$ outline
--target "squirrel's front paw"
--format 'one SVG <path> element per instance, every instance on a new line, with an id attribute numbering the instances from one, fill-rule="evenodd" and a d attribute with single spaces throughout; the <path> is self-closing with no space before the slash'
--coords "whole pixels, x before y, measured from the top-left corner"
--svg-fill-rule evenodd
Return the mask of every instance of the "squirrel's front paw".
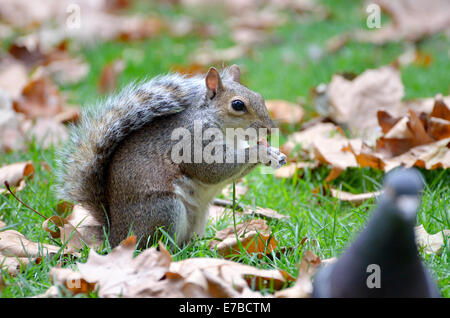
<path id="1" fill-rule="evenodd" d="M 278 148 L 272 147 L 268 147 L 267 149 L 267 153 L 269 161 L 265 163 L 267 166 L 271 166 L 272 168 L 277 169 L 281 167 L 282 165 L 286 164 L 286 155 L 282 153 L 281 152 Z"/>

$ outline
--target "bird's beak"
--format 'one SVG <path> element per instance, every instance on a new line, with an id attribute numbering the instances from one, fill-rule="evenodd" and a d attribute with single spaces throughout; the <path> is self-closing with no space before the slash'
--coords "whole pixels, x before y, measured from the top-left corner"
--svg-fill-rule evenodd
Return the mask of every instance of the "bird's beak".
<path id="1" fill-rule="evenodd" d="M 415 220 L 416 215 L 418 207 L 420 202 L 418 197 L 414 195 L 401 195 L 397 197 L 396 202 L 398 209 L 401 213 L 402 217 L 403 217 L 407 220 Z"/>

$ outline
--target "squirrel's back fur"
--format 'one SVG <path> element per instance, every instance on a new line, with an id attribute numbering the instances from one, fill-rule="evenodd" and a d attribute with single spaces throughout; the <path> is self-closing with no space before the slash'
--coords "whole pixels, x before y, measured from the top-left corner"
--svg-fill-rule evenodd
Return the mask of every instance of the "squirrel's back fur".
<path id="1" fill-rule="evenodd" d="M 106 194 L 105 177 L 107 165 L 117 146 L 130 134 L 148 124 L 155 118 L 180 112 L 190 106 L 194 100 L 200 102 L 205 96 L 204 77 L 198 77 L 188 78 L 178 74 L 170 74 L 163 76 L 158 76 L 148 81 L 130 84 L 120 92 L 105 99 L 94 106 L 86 107 L 83 111 L 80 121 L 76 126 L 72 126 L 69 141 L 58 153 L 58 191 L 61 198 L 79 203 L 90 209 L 99 220 L 104 224 L 105 218 L 103 207 L 106 201 Z M 226 69 L 222 75 L 227 76 Z"/>

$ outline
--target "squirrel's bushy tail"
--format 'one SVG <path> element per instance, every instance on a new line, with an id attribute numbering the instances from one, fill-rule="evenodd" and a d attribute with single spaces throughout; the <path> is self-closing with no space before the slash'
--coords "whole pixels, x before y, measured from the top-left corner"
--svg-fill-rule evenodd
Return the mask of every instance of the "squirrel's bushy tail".
<path id="1" fill-rule="evenodd" d="M 106 168 L 112 155 L 118 144 L 134 131 L 139 129 L 157 117 L 173 114 L 182 111 L 191 104 L 193 100 L 199 96 L 199 90 L 198 79 L 189 79 L 175 74 L 155 78 L 143 84 L 130 84 L 118 94 L 107 98 L 95 106 L 84 109 L 79 124 L 71 127 L 71 133 L 68 143 L 58 151 L 58 167 L 57 174 L 59 195 L 63 199 L 79 203 L 91 210 L 95 217 L 105 224 L 105 214 L 103 209 L 106 203 L 106 184 L 105 180 Z"/>

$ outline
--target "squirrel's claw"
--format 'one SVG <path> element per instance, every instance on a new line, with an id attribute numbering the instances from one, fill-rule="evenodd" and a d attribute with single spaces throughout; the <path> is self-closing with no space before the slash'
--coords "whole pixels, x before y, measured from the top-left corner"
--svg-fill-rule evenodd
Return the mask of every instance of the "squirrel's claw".
<path id="1" fill-rule="evenodd" d="M 272 168 L 277 169 L 286 164 L 286 160 L 287 158 L 285 154 L 281 153 L 281 152 L 278 148 L 270 147 L 268 149 L 267 155 L 268 153 L 269 160 L 266 164 L 267 166 L 271 166 Z"/>

